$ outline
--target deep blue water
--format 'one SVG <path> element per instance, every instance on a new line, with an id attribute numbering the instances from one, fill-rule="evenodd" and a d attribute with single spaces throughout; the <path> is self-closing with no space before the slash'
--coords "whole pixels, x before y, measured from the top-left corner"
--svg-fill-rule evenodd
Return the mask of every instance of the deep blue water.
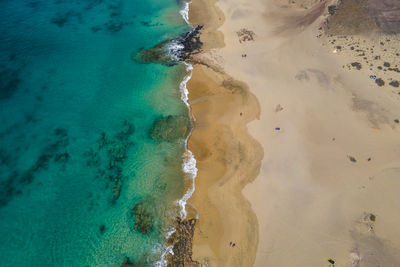
<path id="1" fill-rule="evenodd" d="M 164 40 L 172 38 L 189 29 L 179 14 L 180 4 L 175 0 L 0 0 L 0 254 L 0 266 L 120 266 L 126 256 L 140 267 L 150 265 L 159 259 L 166 233 L 176 213 L 174 201 L 184 193 L 181 167 L 184 148 L 183 142 L 156 142 L 150 138 L 150 131 L 155 120 L 166 115 L 187 115 L 187 109 L 180 98 L 179 83 L 186 73 L 183 65 L 168 67 L 157 64 L 137 64 L 130 56 L 141 49 L 151 47 Z M 151 228 L 143 231 L 134 227 L 135 213 L 134 208 L 137 203 L 143 203 L 145 218 L 151 220 Z"/>

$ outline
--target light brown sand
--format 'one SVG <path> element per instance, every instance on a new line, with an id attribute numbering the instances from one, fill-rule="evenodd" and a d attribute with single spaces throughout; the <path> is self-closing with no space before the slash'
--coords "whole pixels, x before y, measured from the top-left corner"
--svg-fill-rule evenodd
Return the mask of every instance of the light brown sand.
<path id="1" fill-rule="evenodd" d="M 243 191 L 257 217 L 256 221 L 240 193 L 240 187 L 233 184 L 240 179 L 245 182 L 258 170 L 250 163 L 259 160 L 257 145 L 246 133 L 237 112 L 256 105 L 249 105 L 233 95 L 227 98 L 219 80 L 205 67 L 197 68 L 189 85 L 193 110 L 197 120 L 190 144 L 198 161 L 199 173 L 196 190 L 192 203 L 199 211 L 199 227 L 195 235 L 194 259 L 210 259 L 210 266 L 252 266 L 252 246 L 258 246 L 254 266 L 328 266 L 327 258 L 333 258 L 338 266 L 400 266 L 400 125 L 393 120 L 400 118 L 400 90 L 387 86 L 380 88 L 369 78 L 370 72 L 367 68 L 357 71 L 350 71 L 343 67 L 354 59 L 344 53 L 332 53 L 332 48 L 316 37 L 326 9 L 320 1 L 298 1 L 291 5 L 290 1 L 256 0 L 220 0 L 217 4 L 224 13 L 225 21 L 219 30 L 223 33 L 225 47 L 204 52 L 203 61 L 212 62 L 234 78 L 245 82 L 258 99 L 261 108 L 260 119 L 249 123 L 250 134 L 263 146 L 264 154 L 260 173 L 255 181 L 245 187 Z M 243 27 L 256 33 L 254 41 L 239 42 L 237 32 Z M 229 239 L 238 244 L 238 249 L 229 247 Z M 239 160 L 241 150 L 246 150 L 244 162 Z M 371 213 L 377 216 L 375 223 L 368 218 Z M 294 22 L 293 17 L 303 22 L 299 26 Z M 240 170 L 230 175 L 236 164 Z M 248 122 L 256 116 L 256 111 L 253 116 L 245 117 Z M 240 146 L 238 139 L 249 141 Z M 258 239 L 255 233 L 258 224 Z"/>
<path id="2" fill-rule="evenodd" d="M 194 71 L 192 79 L 188 85 L 191 89 L 190 98 L 193 113 L 196 117 L 195 128 L 189 140 L 189 147 L 193 152 L 197 159 L 198 174 L 196 181 L 196 191 L 190 201 L 199 213 L 199 218 L 194 237 L 194 259 L 201 262 L 208 261 L 214 266 L 252 266 L 257 246 L 257 222 L 248 202 L 242 195 L 243 186 L 255 178 L 259 169 L 262 155 L 262 150 L 259 144 L 249 136 L 245 127 L 246 123 L 258 116 L 259 109 L 255 97 L 248 92 L 245 85 L 234 81 L 225 75 L 218 75 L 207 67 L 197 65 Z M 230 242 L 235 243 L 235 247 L 230 246 Z"/>

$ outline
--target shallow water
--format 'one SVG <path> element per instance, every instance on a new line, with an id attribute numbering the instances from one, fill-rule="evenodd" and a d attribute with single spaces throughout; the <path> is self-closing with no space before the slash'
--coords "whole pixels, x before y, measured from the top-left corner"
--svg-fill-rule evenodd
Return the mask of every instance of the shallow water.
<path id="1" fill-rule="evenodd" d="M 160 256 L 166 234 L 177 211 L 174 201 L 183 195 L 182 156 L 185 149 L 183 140 L 168 142 L 152 139 L 150 134 L 155 120 L 168 115 L 188 116 L 186 107 L 180 98 L 179 84 L 186 73 L 185 66 L 179 65 L 168 67 L 156 64 L 138 64 L 131 59 L 131 54 L 187 31 L 188 27 L 182 18 L 172 19 L 174 12 L 178 18 L 180 5 L 174 0 L 133 0 L 129 1 L 107 0 L 1 0 L 0 5 L 0 82 L 0 263 L 4 266 L 119 266 L 126 257 L 141 266 L 153 264 Z"/>

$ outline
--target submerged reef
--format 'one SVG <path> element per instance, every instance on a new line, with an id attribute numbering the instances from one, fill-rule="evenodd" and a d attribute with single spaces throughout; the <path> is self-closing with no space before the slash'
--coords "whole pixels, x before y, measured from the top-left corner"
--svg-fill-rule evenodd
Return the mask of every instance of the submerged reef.
<path id="1" fill-rule="evenodd" d="M 136 204 L 132 210 L 134 219 L 134 228 L 135 230 L 140 232 L 143 234 L 148 234 L 152 232 L 153 230 L 153 225 L 154 217 L 150 210 L 148 206 L 151 205 L 148 201 L 144 201 Z"/>
<path id="2" fill-rule="evenodd" d="M 192 54 L 196 54 L 201 52 L 201 48 L 203 44 L 200 39 L 200 32 L 203 27 L 202 25 L 198 25 L 190 31 L 174 39 L 164 41 L 149 49 L 145 49 L 139 52 L 132 55 L 132 59 L 140 63 L 158 63 L 170 66 L 177 64 L 180 61 L 184 61 L 190 58 Z"/>
<path id="3" fill-rule="evenodd" d="M 190 131 L 192 125 L 190 119 L 185 116 L 177 116 L 169 115 L 169 116 L 157 119 L 154 123 L 151 132 L 151 138 L 159 142 L 165 141 L 168 142 L 174 142 L 180 139 L 186 138 Z"/>
<path id="4" fill-rule="evenodd" d="M 131 138 L 135 131 L 134 124 L 125 120 L 122 124 L 121 128 L 114 135 L 110 135 L 105 132 L 102 132 L 97 142 L 97 147 L 90 148 L 83 154 L 86 158 L 86 164 L 88 167 L 97 168 L 96 177 L 102 177 L 107 183 L 106 187 L 111 189 L 112 197 L 112 203 L 115 203 L 119 199 L 124 181 L 123 166 L 127 157 L 127 153 L 134 144 Z"/>
<path id="5" fill-rule="evenodd" d="M 48 145 L 43 148 L 39 156 L 29 168 L 21 173 L 18 173 L 15 168 L 16 162 L 10 159 L 8 154 L 4 151 L 0 151 L 1 155 L 1 162 L 8 170 L 8 176 L 5 171 L 1 171 L 1 175 L 5 175 L 6 179 L 0 182 L 0 207 L 7 205 L 13 198 L 16 195 L 22 194 L 24 187 L 32 183 L 40 172 L 48 169 L 52 160 L 62 166 L 68 161 L 70 157 L 66 150 L 69 144 L 69 140 L 67 130 L 62 128 L 56 128 L 53 133 L 49 135 L 48 139 L 50 140 Z"/>

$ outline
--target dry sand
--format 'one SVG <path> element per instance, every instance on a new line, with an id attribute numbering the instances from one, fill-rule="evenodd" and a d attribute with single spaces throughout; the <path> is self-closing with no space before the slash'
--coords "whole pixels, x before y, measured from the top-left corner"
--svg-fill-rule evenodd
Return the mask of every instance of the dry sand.
<path id="1" fill-rule="evenodd" d="M 346 49 L 336 50 L 337 45 L 348 47 L 348 40 L 337 38 L 337 43 L 331 44 L 333 37 L 319 36 L 319 28 L 327 14 L 326 1 L 305 1 L 251 0 L 221 0 L 216 4 L 223 12 L 222 16 L 209 0 L 197 0 L 191 6 L 191 17 L 195 23 L 205 23 L 206 34 L 201 39 L 207 43 L 208 37 L 215 41 L 197 59 L 193 78 L 189 84 L 190 99 L 196 120 L 195 129 L 189 141 L 189 147 L 194 153 L 198 161 L 199 174 L 196 180 L 196 191 L 191 201 L 200 216 L 194 235 L 193 258 L 207 266 L 256 266 L 329 266 L 328 258 L 334 259 L 337 266 L 400 266 L 400 123 L 400 89 L 389 85 L 389 81 L 400 80 L 399 73 L 394 71 L 378 71 L 375 66 L 358 70 L 347 67 L 359 57 Z M 391 66 L 399 64 L 393 53 L 400 42 L 391 36 L 392 50 L 380 47 L 379 54 L 390 59 Z M 367 40 L 360 46 L 371 48 L 374 40 L 379 43 L 383 37 L 359 36 L 357 40 Z M 379 87 L 369 75 L 381 75 L 386 82 L 384 86 Z M 224 34 L 215 33 L 217 23 L 223 24 L 218 30 Z M 246 28 L 245 36 L 237 33 Z M 203 14 L 215 14 L 209 18 Z"/>

